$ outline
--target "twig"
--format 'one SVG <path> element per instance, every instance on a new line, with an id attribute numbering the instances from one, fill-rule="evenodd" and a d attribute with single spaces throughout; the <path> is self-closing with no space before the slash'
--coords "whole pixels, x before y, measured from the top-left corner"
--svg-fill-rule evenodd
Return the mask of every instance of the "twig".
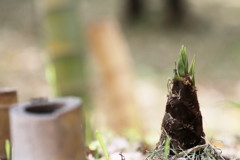
<path id="1" fill-rule="evenodd" d="M 125 160 L 125 158 L 122 153 L 119 153 L 120 157 L 121 155 L 121 160 Z"/>

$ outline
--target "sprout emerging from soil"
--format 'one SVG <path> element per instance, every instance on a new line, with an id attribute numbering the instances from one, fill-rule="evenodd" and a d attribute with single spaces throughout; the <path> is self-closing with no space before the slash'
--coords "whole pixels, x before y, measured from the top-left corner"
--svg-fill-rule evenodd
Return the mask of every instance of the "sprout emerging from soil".
<path id="1" fill-rule="evenodd" d="M 189 68 L 188 63 L 188 58 L 186 52 L 186 47 L 182 46 L 177 64 L 175 66 L 174 73 L 174 77 L 169 81 L 168 86 L 169 91 L 167 104 L 166 105 L 166 109 L 162 124 L 162 133 L 159 141 L 155 149 L 149 153 L 145 160 L 206 160 L 227 160 L 221 154 L 221 150 L 215 147 L 210 144 L 206 144 L 205 137 L 202 124 L 202 118 L 197 97 L 195 83 L 195 76 L 194 72 L 195 66 L 195 60 L 193 59 Z"/>
<path id="2" fill-rule="evenodd" d="M 177 64 L 175 63 L 174 76 L 168 83 L 168 87 L 169 91 L 165 114 L 162 123 L 162 133 L 159 142 L 156 147 L 157 150 L 162 146 L 170 139 L 169 145 L 170 149 L 169 155 L 175 155 L 183 151 L 194 147 L 199 145 L 203 145 L 206 143 L 204 138 L 205 136 L 203 129 L 202 122 L 202 116 L 199 107 L 196 90 L 195 83 L 195 60 L 193 59 L 190 67 L 188 64 L 188 58 L 186 52 L 186 47 L 182 46 Z M 201 153 L 200 149 L 198 152 Z"/>
<path id="3" fill-rule="evenodd" d="M 202 118 L 197 97 L 195 83 L 195 70 L 194 72 L 195 62 L 194 58 L 189 68 L 188 63 L 188 58 L 186 52 L 186 47 L 182 46 L 176 68 L 174 70 L 174 75 L 173 79 L 169 83 L 170 89 L 167 103 L 166 108 L 166 112 L 162 124 L 162 128 L 164 131 L 161 136 L 160 141 L 160 145 L 166 138 L 167 134 L 170 138 L 170 147 L 179 150 L 185 150 L 193 147 L 199 145 L 206 144 L 204 139 L 205 135 L 203 131 Z"/>

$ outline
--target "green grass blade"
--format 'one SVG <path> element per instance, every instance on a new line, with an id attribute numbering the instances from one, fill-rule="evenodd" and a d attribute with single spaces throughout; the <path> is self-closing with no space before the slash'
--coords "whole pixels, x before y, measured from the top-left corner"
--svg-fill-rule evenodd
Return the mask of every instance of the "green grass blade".
<path id="1" fill-rule="evenodd" d="M 103 151 L 104 155 L 106 158 L 106 160 L 111 160 L 107 151 L 106 146 L 102 137 L 101 133 L 98 131 L 96 131 L 96 137 Z"/>
<path id="2" fill-rule="evenodd" d="M 164 160 L 168 160 L 168 157 L 170 149 L 170 140 L 169 136 L 166 136 L 166 138 L 164 148 Z"/>
<path id="3" fill-rule="evenodd" d="M 11 156 L 11 145 L 9 140 L 6 140 L 5 143 L 5 150 L 6 154 L 7 158 L 6 156 L 7 160 L 10 160 Z"/>

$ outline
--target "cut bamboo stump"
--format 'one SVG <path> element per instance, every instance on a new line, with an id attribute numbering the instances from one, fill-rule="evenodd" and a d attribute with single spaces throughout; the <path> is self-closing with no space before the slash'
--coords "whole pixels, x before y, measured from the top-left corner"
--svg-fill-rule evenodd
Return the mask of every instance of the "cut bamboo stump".
<path id="1" fill-rule="evenodd" d="M 12 89 L 11 89 L 5 88 L 7 89 L 0 89 L 0 159 L 5 159 L 6 157 L 5 146 L 5 142 L 6 140 L 10 140 L 10 134 L 9 117 L 9 112 L 10 106 L 17 102 L 17 94 L 16 90 Z"/>
<path id="2" fill-rule="evenodd" d="M 61 98 L 49 100 L 35 100 L 31 102 L 26 103 L 17 105 L 12 108 L 10 114 L 12 135 L 13 151 L 13 159 L 16 160 L 85 160 L 85 152 L 83 120 L 81 101 L 77 98 L 71 97 L 66 98 Z"/>

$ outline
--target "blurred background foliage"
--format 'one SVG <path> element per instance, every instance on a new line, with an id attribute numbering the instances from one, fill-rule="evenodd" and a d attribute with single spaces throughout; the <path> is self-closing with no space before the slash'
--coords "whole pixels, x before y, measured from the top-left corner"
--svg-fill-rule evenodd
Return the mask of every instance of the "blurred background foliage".
<path id="1" fill-rule="evenodd" d="M 182 44 L 186 45 L 189 58 L 196 56 L 196 84 L 203 117 L 204 126 L 207 136 L 226 141 L 230 144 L 236 143 L 235 137 L 239 137 L 240 127 L 238 123 L 240 119 L 240 109 L 228 102 L 240 103 L 240 75 L 238 70 L 240 58 L 240 2 L 236 0 L 214 0 L 210 1 L 184 0 L 109 0 L 102 1 L 96 0 L 46 0 L 42 1 L 22 0 L 0 0 L 0 87 L 15 87 L 19 92 L 21 102 L 34 97 L 45 97 L 75 95 L 83 97 L 87 108 L 92 108 L 89 122 L 96 128 L 101 129 L 105 128 L 137 138 L 136 132 L 151 142 L 155 143 L 159 137 L 161 122 L 165 108 L 167 89 L 166 85 L 168 78 L 173 75 L 174 63 L 177 59 L 179 50 Z M 134 131 L 128 128 L 138 128 Z"/>

